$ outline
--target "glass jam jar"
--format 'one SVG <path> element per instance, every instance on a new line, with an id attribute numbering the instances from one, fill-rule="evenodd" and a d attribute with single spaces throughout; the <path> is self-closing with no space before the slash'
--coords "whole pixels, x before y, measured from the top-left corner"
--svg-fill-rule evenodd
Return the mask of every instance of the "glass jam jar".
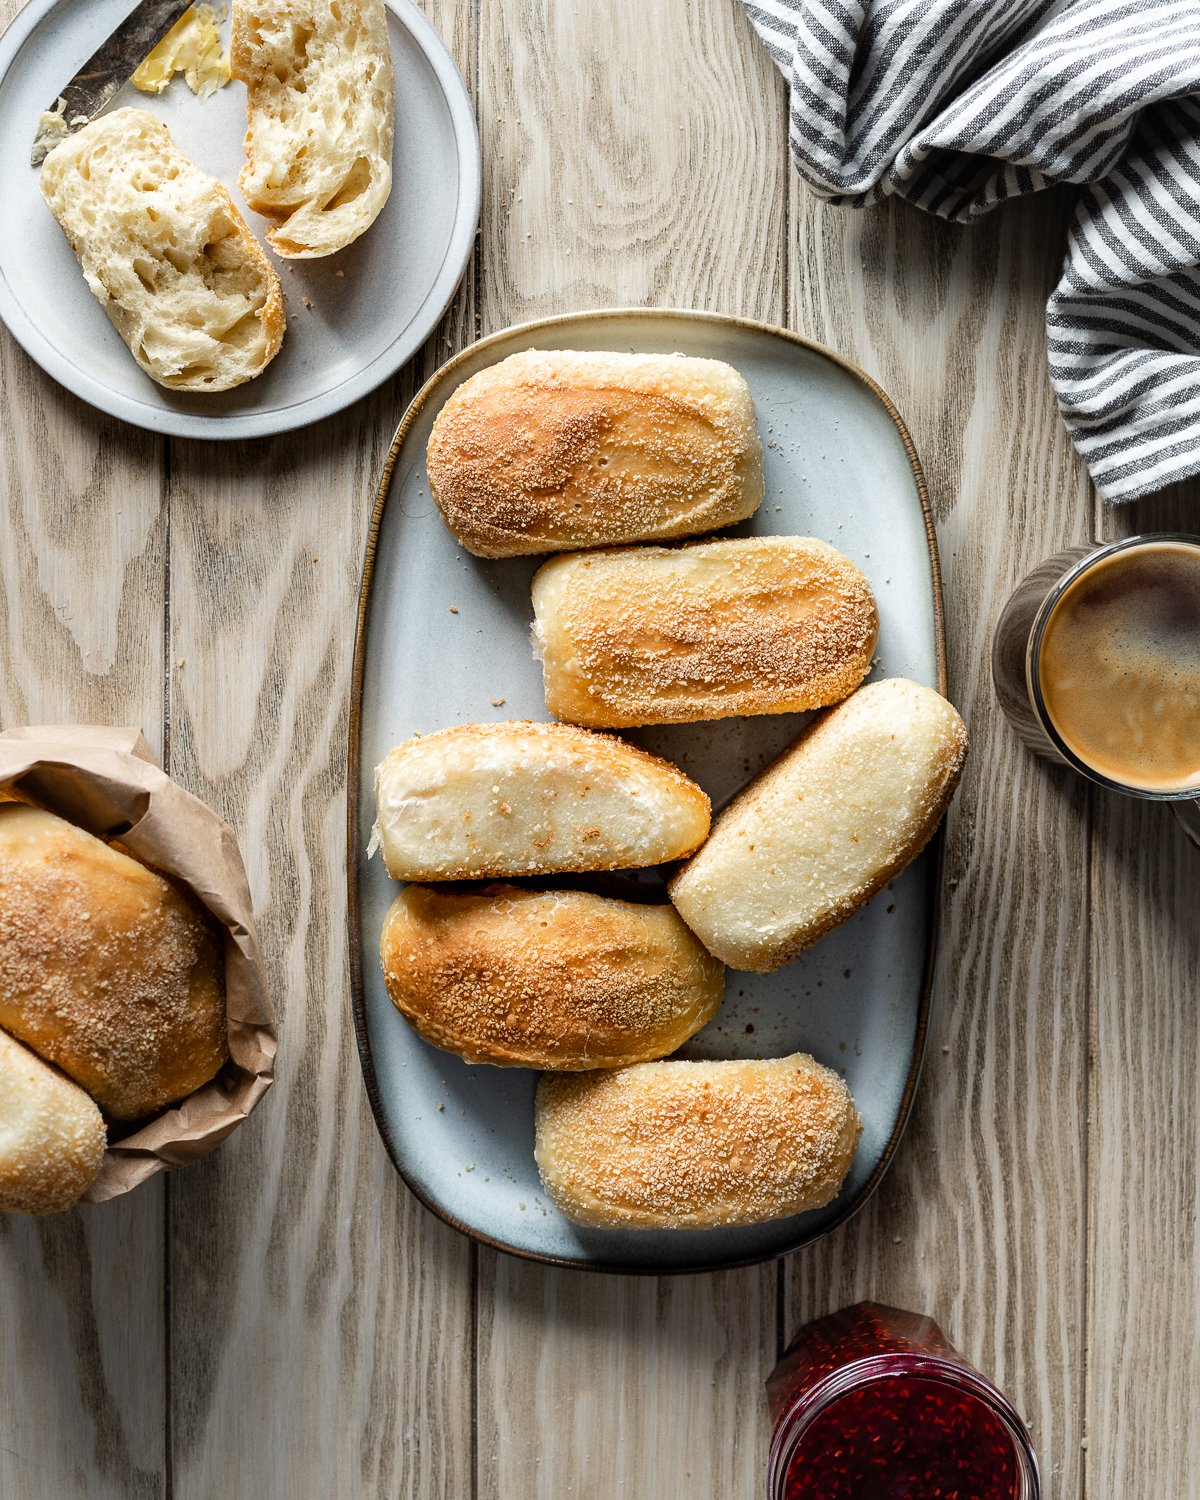
<path id="1" fill-rule="evenodd" d="M 931 1318 L 865 1301 L 805 1325 L 767 1381 L 768 1402 L 774 1426 L 768 1469 L 767 1500 L 958 1500 L 1038 1500 L 1040 1488 L 1035 1455 L 1022 1420 L 999 1390 L 964 1361 Z"/>

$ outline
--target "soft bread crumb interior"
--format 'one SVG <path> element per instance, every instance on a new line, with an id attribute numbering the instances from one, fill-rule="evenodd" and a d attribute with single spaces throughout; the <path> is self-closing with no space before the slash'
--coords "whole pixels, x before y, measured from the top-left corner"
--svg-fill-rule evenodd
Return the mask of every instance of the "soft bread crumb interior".
<path id="1" fill-rule="evenodd" d="M 164 386 L 189 390 L 224 390 L 259 374 L 277 351 L 283 334 L 283 302 L 278 277 L 236 210 L 224 187 L 189 161 L 177 148 L 165 126 L 145 111 L 125 108 L 104 116 L 68 138 L 48 155 L 42 169 L 40 189 L 80 260 L 85 279 L 145 372 Z"/>
<path id="2" fill-rule="evenodd" d="M 390 194 L 394 119 L 394 87 L 384 0 L 275 0 L 269 4 L 239 4 L 235 9 L 231 59 L 234 76 L 248 84 L 247 162 L 238 181 L 251 208 L 275 220 L 267 240 L 279 254 L 294 259 L 330 254 L 353 241 L 374 221 Z"/>

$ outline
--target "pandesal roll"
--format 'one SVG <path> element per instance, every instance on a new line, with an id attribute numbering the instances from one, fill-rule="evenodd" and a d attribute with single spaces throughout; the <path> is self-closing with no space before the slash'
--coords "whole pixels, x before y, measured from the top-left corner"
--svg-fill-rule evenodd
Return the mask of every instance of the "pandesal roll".
<path id="1" fill-rule="evenodd" d="M 694 850 L 708 833 L 711 804 L 700 788 L 669 762 L 613 738 L 558 724 L 514 721 L 456 726 L 407 741 L 389 753 L 376 770 L 376 831 L 387 869 L 394 878 L 413 881 L 486 878 L 641 867 L 679 858 Z"/>
<path id="2" fill-rule="evenodd" d="M 776 969 L 854 913 L 922 851 L 944 814 L 960 778 L 967 747 L 967 730 L 953 706 L 934 690 L 902 678 L 868 684 L 820 719 L 721 812 L 706 843 L 672 880 L 669 895 L 686 922 L 712 953 L 734 968 L 761 971 Z"/>
<path id="3" fill-rule="evenodd" d="M 536 1096 L 536 1157 L 543 1184 L 552 1202 L 569 1218 L 589 1227 L 645 1229 L 744 1226 L 785 1217 L 825 1205 L 837 1195 L 852 1163 L 862 1125 L 849 1090 L 836 1073 L 800 1053 L 780 1059 L 757 1061 L 667 1061 L 644 1063 L 612 1072 L 543 1077 Z"/>
<path id="4" fill-rule="evenodd" d="M 18 802 L 0 803 L 0 1025 L 68 1075 L 114 1119 L 135 1119 L 184 1097 L 212 1078 L 227 1057 L 223 950 L 211 920 L 187 892 L 123 852 L 47 811 Z"/>
<path id="5" fill-rule="evenodd" d="M 106 1130 L 98 1107 L 83 1090 L 18 1042 L 0 1030 L 0 1210 L 39 1215 L 61 1211 L 75 1204 L 93 1183 L 100 1169 L 106 1146 Z"/>
<path id="6" fill-rule="evenodd" d="M 551 559 L 539 569 L 532 583 L 535 652 L 541 657 L 547 710 L 560 719 L 591 727 L 622 727 L 807 710 L 836 702 L 855 689 L 868 672 L 878 633 L 877 607 L 868 580 L 850 560 L 823 542 L 809 538 L 763 537 L 691 544 L 675 548 L 635 548 L 571 554 Z"/>
<path id="7" fill-rule="evenodd" d="M 754 513 L 764 494 L 761 448 L 750 391 L 743 378 L 723 361 L 674 355 L 560 350 L 516 353 L 469 378 L 452 394 L 435 421 L 426 453 L 432 493 L 451 531 L 468 550 L 482 557 L 500 557 L 692 535 L 730 525 Z"/>
<path id="8" fill-rule="evenodd" d="M 476 1063 L 560 1069 L 608 1068 L 669 1054 L 707 1023 L 722 1002 L 724 967 L 708 955 L 670 905 L 644 905 L 573 890 L 544 891 L 500 885 L 467 892 L 411 884 L 402 890 L 385 919 L 380 953 L 388 992 L 397 1008 L 426 1040 Z"/>

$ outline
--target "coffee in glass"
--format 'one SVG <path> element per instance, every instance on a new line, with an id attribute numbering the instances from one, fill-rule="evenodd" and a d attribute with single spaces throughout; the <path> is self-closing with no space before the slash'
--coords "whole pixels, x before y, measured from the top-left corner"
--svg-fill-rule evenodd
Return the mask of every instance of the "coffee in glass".
<path id="1" fill-rule="evenodd" d="M 1046 561 L 1025 580 L 1004 608 L 993 645 L 993 675 L 1001 705 L 1026 743 L 1037 752 L 1065 762 L 1104 786 L 1136 796 L 1173 802 L 1186 829 L 1200 842 L 1200 699 L 1200 537 L 1160 534 L 1125 539 L 1101 547 L 1072 549 Z"/>

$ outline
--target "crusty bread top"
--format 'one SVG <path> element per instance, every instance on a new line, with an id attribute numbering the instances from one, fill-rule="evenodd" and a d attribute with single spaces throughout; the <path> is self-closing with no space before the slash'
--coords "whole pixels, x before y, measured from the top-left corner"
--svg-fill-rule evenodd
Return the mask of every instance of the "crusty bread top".
<path id="1" fill-rule="evenodd" d="M 106 1146 L 106 1132 L 99 1109 L 83 1090 L 4 1032 L 0 1030 L 0 1210 L 44 1215 L 71 1207 L 91 1185 L 99 1171 Z"/>
<path id="2" fill-rule="evenodd" d="M 145 111 L 125 107 L 104 115 L 68 137 L 47 155 L 39 176 L 42 194 L 75 251 L 87 282 L 145 373 L 168 389 L 221 392 L 260 374 L 279 349 L 286 324 L 279 278 L 222 184 L 195 166 L 178 150 L 165 124 Z"/>
<path id="3" fill-rule="evenodd" d="M 684 856 L 699 845 L 709 829 L 710 803 L 703 790 L 669 762 L 611 736 L 597 735 L 565 725 L 517 721 L 454 726 L 407 742 L 390 752 L 376 770 L 377 830 L 389 874 L 404 880 L 440 880 L 606 870 L 652 865 Z"/>
<path id="4" fill-rule="evenodd" d="M 757 537 L 694 543 L 675 548 L 639 547 L 561 555 L 543 564 L 532 581 L 535 650 L 542 658 L 547 708 L 559 718 L 589 727 L 610 728 L 807 710 L 840 700 L 856 688 L 868 671 L 879 631 L 876 603 L 868 581 L 851 560 L 821 540 L 801 537 Z"/>
<path id="5" fill-rule="evenodd" d="M 617 900 L 578 890 L 541 891 L 496 884 L 477 892 L 409 884 L 399 893 L 384 923 L 381 951 L 385 980 L 393 1002 L 427 1040 L 476 1062 L 563 1070 L 619 1066 L 664 1055 L 676 1049 L 713 1016 L 723 996 L 724 968 L 707 954 L 672 907 Z"/>
<path id="6" fill-rule="evenodd" d="M 615 1071 L 543 1077 L 536 1097 L 536 1157 L 545 1187 L 555 1204 L 572 1219 L 594 1227 L 689 1228 L 756 1224 L 824 1205 L 836 1195 L 851 1165 L 862 1125 L 845 1081 L 804 1053 L 762 1061 L 654 1061 Z"/>
<path id="7" fill-rule="evenodd" d="M 458 541 L 478 556 L 497 557 L 688 536 L 728 526 L 754 513 L 763 495 L 762 453 L 751 395 L 745 380 L 724 361 L 675 355 L 566 350 L 532 350 L 514 354 L 467 379 L 451 396 L 436 418 L 428 446 L 428 471 L 433 495 Z"/>
<path id="8" fill-rule="evenodd" d="M 955 708 L 935 690 L 906 679 L 887 679 L 867 685 L 811 724 L 805 733 L 722 811 L 707 842 L 671 882 L 671 897 L 687 922 L 711 951 L 736 968 L 764 971 L 780 966 L 851 915 L 916 856 L 932 836 L 958 784 L 967 750 L 967 731 Z"/>
<path id="9" fill-rule="evenodd" d="M 187 893 L 124 853 L 48 812 L 16 802 L 0 804 L 0 1024 L 76 1080 L 113 1118 L 140 1118 L 190 1093 L 214 1076 L 227 1055 L 223 950 L 211 920 Z"/>
<path id="10" fill-rule="evenodd" d="M 329 255 L 352 242 L 374 222 L 390 194 L 394 123 L 394 83 L 384 0 L 234 0 L 231 59 L 232 75 L 247 84 L 246 163 L 238 180 L 249 207 L 275 221 L 266 238 L 277 254 L 291 259 Z"/>

